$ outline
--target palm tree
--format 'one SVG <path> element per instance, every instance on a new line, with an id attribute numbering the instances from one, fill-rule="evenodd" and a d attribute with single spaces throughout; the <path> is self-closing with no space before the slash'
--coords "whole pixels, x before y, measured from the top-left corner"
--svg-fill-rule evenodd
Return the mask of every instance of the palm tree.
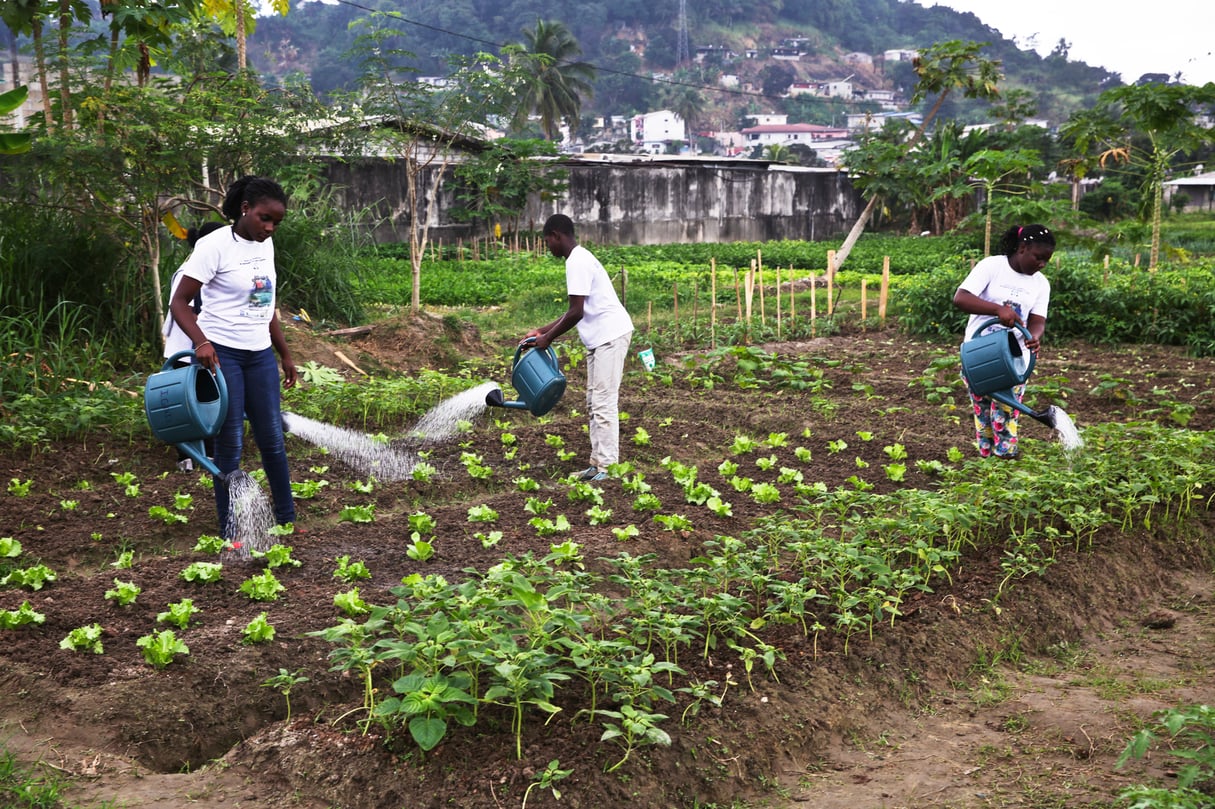
<path id="1" fill-rule="evenodd" d="M 560 123 L 565 122 L 572 132 L 576 129 L 583 96 L 589 97 L 593 92 L 592 83 L 596 70 L 588 63 L 574 60 L 582 53 L 580 45 L 563 22 L 538 20 L 534 30 L 522 30 L 525 42 L 512 48 L 512 57 L 531 64 L 525 72 L 528 77 L 521 89 L 518 106 L 513 116 L 512 127 L 517 130 L 522 129 L 533 112 L 539 115 L 543 132 L 547 138 L 554 139 L 558 136 Z"/>

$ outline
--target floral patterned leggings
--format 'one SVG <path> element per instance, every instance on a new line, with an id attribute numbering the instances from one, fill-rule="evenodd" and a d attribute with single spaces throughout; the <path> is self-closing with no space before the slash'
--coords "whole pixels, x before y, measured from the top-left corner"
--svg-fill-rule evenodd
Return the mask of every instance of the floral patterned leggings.
<path id="1" fill-rule="evenodd" d="M 962 377 L 973 406 L 975 432 L 977 446 L 981 457 L 1016 458 L 1018 453 L 1018 411 L 987 397 L 977 396 L 972 393 L 964 373 Z M 1012 392 L 1018 402 L 1022 400 L 1025 389 L 1024 384 L 1013 386 Z"/>

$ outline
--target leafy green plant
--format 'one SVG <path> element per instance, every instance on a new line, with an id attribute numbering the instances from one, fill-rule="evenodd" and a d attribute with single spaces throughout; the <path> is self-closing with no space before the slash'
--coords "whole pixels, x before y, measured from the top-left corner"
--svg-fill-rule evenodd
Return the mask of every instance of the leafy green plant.
<path id="1" fill-rule="evenodd" d="M 21 555 L 22 549 L 21 543 L 12 537 L 0 537 L 0 558 L 15 558 Z"/>
<path id="2" fill-rule="evenodd" d="M 18 478 L 11 478 L 7 486 L 7 492 L 16 497 L 27 497 L 30 493 L 33 482 L 31 478 L 23 481 Z"/>
<path id="3" fill-rule="evenodd" d="M 617 741 L 624 749 L 624 756 L 605 771 L 613 772 L 626 762 L 633 751 L 639 747 L 648 745 L 669 746 L 671 742 L 670 735 L 657 726 L 661 721 L 667 719 L 667 715 L 651 712 L 631 704 L 623 704 L 618 711 L 599 709 L 594 714 L 614 721 L 603 722 L 605 729 L 599 741 Z"/>
<path id="4" fill-rule="evenodd" d="M 1159 738 L 1167 737 L 1169 745 L 1165 753 L 1183 762 L 1177 768 L 1175 789 L 1155 788 L 1139 785 L 1124 790 L 1119 797 L 1133 809 L 1195 809 L 1209 804 L 1209 796 L 1194 786 L 1215 777 L 1215 710 L 1206 705 L 1184 705 L 1158 713 L 1155 726 L 1144 727 L 1130 739 L 1116 763 L 1120 769 L 1132 758 L 1141 759 Z"/>
<path id="5" fill-rule="evenodd" d="M 164 668 L 173 662 L 178 655 L 189 655 L 189 648 L 185 643 L 178 639 L 172 630 L 163 630 L 157 633 L 140 637 L 136 642 L 137 647 L 141 649 L 146 662 L 159 670 Z"/>
<path id="6" fill-rule="evenodd" d="M 431 481 L 437 473 L 437 468 L 425 461 L 419 461 L 413 468 L 410 473 L 413 480 L 420 482 L 427 483 Z"/>
<path id="7" fill-rule="evenodd" d="M 408 523 L 411 531 L 424 535 L 433 534 L 437 527 L 434 519 L 429 514 L 419 511 L 408 516 Z"/>
<path id="8" fill-rule="evenodd" d="M 433 542 L 422 538 L 418 532 L 411 533 L 411 541 L 410 545 L 406 547 L 406 555 L 410 558 L 420 562 L 425 562 L 431 559 L 434 555 L 435 551 Z"/>
<path id="9" fill-rule="evenodd" d="M 756 503 L 767 504 L 775 503 L 780 501 L 780 491 L 775 485 L 762 482 L 754 484 L 751 488 L 751 494 Z"/>
<path id="10" fill-rule="evenodd" d="M 45 582 L 57 581 L 57 574 L 50 568 L 42 563 L 26 568 L 12 570 L 0 580 L 0 586 L 9 586 L 26 587 L 35 591 L 41 590 Z"/>
<path id="11" fill-rule="evenodd" d="M 632 505 L 633 511 L 659 511 L 662 507 L 661 501 L 657 496 L 650 492 L 645 492 L 637 495 Z"/>
<path id="12" fill-rule="evenodd" d="M 494 530 L 487 533 L 478 532 L 474 533 L 474 538 L 478 540 L 484 548 L 489 548 L 498 544 L 504 536 L 503 532 L 499 530 Z"/>
<path id="13" fill-rule="evenodd" d="M 334 558 L 337 565 L 332 575 L 336 578 L 349 584 L 362 579 L 371 579 L 371 574 L 365 563 L 360 560 L 352 562 L 350 555 L 344 555 Z"/>
<path id="14" fill-rule="evenodd" d="M 664 515 L 660 515 L 653 516 L 653 520 L 664 528 L 665 530 L 673 532 L 690 532 L 693 528 L 693 524 L 687 517 L 678 514 Z"/>
<path id="15" fill-rule="evenodd" d="M 324 487 L 329 485 L 328 480 L 305 480 L 301 481 L 291 481 L 291 487 L 294 498 L 298 500 L 308 500 L 316 498 Z"/>
<path id="16" fill-rule="evenodd" d="M 355 587 L 348 591 L 340 592 L 335 595 L 333 600 L 336 607 L 340 609 L 348 615 L 352 617 L 370 612 L 370 608 L 360 595 L 359 588 Z"/>
<path id="17" fill-rule="evenodd" d="M 553 503 L 552 499 L 548 498 L 541 500 L 536 497 L 528 497 L 525 502 L 524 511 L 537 516 L 543 516 L 552 507 Z"/>
<path id="18" fill-rule="evenodd" d="M 130 550 L 123 550 L 117 554 L 116 560 L 110 565 L 117 569 L 130 569 L 133 564 L 134 551 Z"/>
<path id="19" fill-rule="evenodd" d="M 759 442 L 752 438 L 743 434 L 736 435 L 729 450 L 735 455 L 740 455 L 752 452 L 760 446 Z"/>
<path id="20" fill-rule="evenodd" d="M 493 472 L 492 468 L 485 464 L 482 456 L 471 452 L 461 452 L 460 461 L 465 468 L 470 477 L 476 480 L 485 480 L 493 476 Z"/>
<path id="21" fill-rule="evenodd" d="M 569 776 L 574 771 L 570 769 L 559 769 L 559 759 L 553 759 L 548 764 L 545 769 L 533 777 L 533 781 L 525 791 L 520 809 L 526 809 L 528 798 L 534 788 L 549 789 L 555 800 L 560 800 L 561 792 L 556 788 L 555 783 Z"/>
<path id="22" fill-rule="evenodd" d="M 518 490 L 523 493 L 534 491 L 538 491 L 540 487 L 538 482 L 530 477 L 523 476 L 514 479 L 513 482 Z"/>
<path id="23" fill-rule="evenodd" d="M 219 554 L 226 548 L 226 541 L 219 536 L 211 535 L 201 535 L 193 548 L 194 552 L 209 554 Z"/>
<path id="24" fill-rule="evenodd" d="M 199 562 L 192 563 L 181 571 L 180 577 L 186 581 L 191 582 L 213 583 L 219 581 L 222 577 L 223 567 L 222 563 Z"/>
<path id="25" fill-rule="evenodd" d="M 142 590 L 139 586 L 132 582 L 122 581 L 116 578 L 113 581 L 114 587 L 104 593 L 105 600 L 113 600 L 120 606 L 127 606 L 135 602 Z"/>
<path id="26" fill-rule="evenodd" d="M 357 493 L 366 494 L 370 494 L 374 492 L 376 484 L 375 478 L 371 477 L 366 481 L 355 480 L 348 483 L 348 488 Z"/>
<path id="27" fill-rule="evenodd" d="M 45 622 L 45 616 L 33 609 L 29 601 L 24 601 L 17 610 L 0 610 L 0 629 L 13 629 L 30 624 L 41 624 Z"/>
<path id="28" fill-rule="evenodd" d="M 374 522 L 374 504 L 357 506 L 346 506 L 341 509 L 339 513 L 339 522 L 346 521 L 357 523 L 369 523 Z"/>
<path id="29" fill-rule="evenodd" d="M 275 544 L 264 552 L 252 551 L 251 555 L 255 558 L 264 558 L 267 568 L 277 568 L 286 566 L 299 567 L 303 564 L 292 557 L 293 547 L 280 544 Z"/>
<path id="30" fill-rule="evenodd" d="M 156 617 L 157 622 L 172 624 L 183 630 L 188 628 L 191 618 L 198 613 L 199 609 L 194 606 L 192 599 L 184 598 L 178 602 L 170 603 L 167 611 L 158 613 Z"/>
<path id="31" fill-rule="evenodd" d="M 529 520 L 529 524 L 536 530 L 538 535 L 543 537 L 571 530 L 571 525 L 564 514 L 558 514 L 555 519 L 551 519 L 544 517 L 534 517 Z"/>
<path id="32" fill-rule="evenodd" d="M 615 527 L 611 529 L 614 537 L 622 542 L 640 535 L 640 531 L 635 524 L 629 524 L 623 527 Z"/>
<path id="33" fill-rule="evenodd" d="M 450 719 L 466 726 L 475 724 L 475 716 L 470 706 L 477 702 L 467 691 L 471 681 L 465 672 L 449 674 L 414 672 L 394 681 L 392 687 L 397 696 L 389 697 L 375 706 L 372 716 L 382 721 L 392 723 L 401 722 L 406 725 L 413 740 L 426 753 L 438 745 L 446 735 Z"/>
<path id="34" fill-rule="evenodd" d="M 499 517 L 498 512 L 486 504 L 479 504 L 468 508 L 468 522 L 495 522 Z"/>
<path id="35" fill-rule="evenodd" d="M 103 654 L 104 650 L 102 642 L 103 628 L 100 624 L 94 623 L 90 625 L 78 627 L 69 631 L 67 635 L 60 641 L 59 647 L 64 650 L 77 651 L 91 651 L 95 654 Z"/>
<path id="36" fill-rule="evenodd" d="M 277 600 L 280 594 L 286 589 L 275 576 L 272 571 L 267 569 L 260 574 L 252 576 L 242 582 L 238 590 L 253 601 L 270 601 Z"/>
<path id="37" fill-rule="evenodd" d="M 268 613 L 262 612 L 248 623 L 242 631 L 242 643 L 248 644 L 263 643 L 274 639 L 276 629 L 268 622 Z"/>
<path id="38" fill-rule="evenodd" d="M 632 440 L 635 445 L 640 446 L 649 446 L 651 443 L 651 438 L 649 433 L 644 427 L 638 426 L 635 430 Z"/>
<path id="39" fill-rule="evenodd" d="M 293 673 L 284 668 L 280 667 L 278 673 L 262 682 L 261 686 L 275 689 L 284 697 L 286 706 L 286 714 L 285 721 L 290 722 L 292 714 L 292 709 L 290 696 L 295 686 L 308 682 L 309 678 L 302 675 L 302 669 Z"/>

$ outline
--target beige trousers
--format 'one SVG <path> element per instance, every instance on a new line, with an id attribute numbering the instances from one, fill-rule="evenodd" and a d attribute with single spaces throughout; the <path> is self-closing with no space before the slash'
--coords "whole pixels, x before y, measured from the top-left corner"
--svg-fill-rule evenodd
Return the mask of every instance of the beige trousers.
<path id="1" fill-rule="evenodd" d="M 618 397 L 625 361 L 628 355 L 632 335 L 632 331 L 587 351 L 587 402 L 591 450 L 590 463 L 602 471 L 619 461 L 619 436 Z"/>

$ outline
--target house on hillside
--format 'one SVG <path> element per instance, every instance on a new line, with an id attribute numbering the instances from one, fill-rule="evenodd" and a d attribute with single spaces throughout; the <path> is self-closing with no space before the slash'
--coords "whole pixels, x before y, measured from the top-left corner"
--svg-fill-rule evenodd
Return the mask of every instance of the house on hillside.
<path id="1" fill-rule="evenodd" d="M 640 151 L 656 154 L 665 153 L 668 145 L 675 141 L 687 142 L 687 134 L 685 122 L 679 115 L 669 110 L 659 110 L 633 116 L 630 126 L 630 138 Z"/>
<path id="2" fill-rule="evenodd" d="M 846 64 L 863 66 L 868 67 L 873 67 L 874 63 L 874 58 L 871 54 L 863 52 L 851 52 L 843 55 L 843 60 Z"/>
<path id="3" fill-rule="evenodd" d="M 1181 210 L 1188 212 L 1200 211 L 1209 213 L 1215 211 L 1215 172 L 1202 172 L 1203 166 L 1199 165 L 1197 173 L 1191 176 L 1169 180 L 1164 183 L 1165 203 L 1171 206 L 1175 198 L 1185 197 L 1186 201 L 1184 206 Z"/>
<path id="4" fill-rule="evenodd" d="M 790 146 L 796 144 L 810 145 L 817 141 L 836 140 L 846 138 L 848 133 L 845 129 L 812 124 L 800 123 L 796 124 L 772 124 L 749 127 L 742 130 L 742 134 L 749 147 L 776 145 Z"/>
<path id="5" fill-rule="evenodd" d="M 918 51 L 913 49 L 889 49 L 883 52 L 883 60 L 888 63 L 893 62 L 912 62 L 918 55 Z"/>

